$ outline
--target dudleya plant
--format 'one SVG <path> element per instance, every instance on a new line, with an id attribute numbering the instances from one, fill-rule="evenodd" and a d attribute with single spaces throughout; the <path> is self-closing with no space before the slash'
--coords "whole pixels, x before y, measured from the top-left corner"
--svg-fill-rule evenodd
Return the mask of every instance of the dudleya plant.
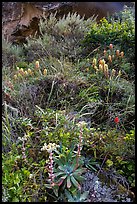
<path id="1" fill-rule="evenodd" d="M 41 150 L 44 151 L 48 151 L 49 155 L 49 164 L 47 168 L 48 170 L 49 175 L 48 184 L 46 184 L 44 185 L 48 188 L 52 188 L 56 196 L 58 196 L 59 192 L 59 187 L 61 188 L 64 193 L 65 188 L 66 189 L 70 189 L 68 190 L 73 191 L 75 188 L 80 190 L 81 188 L 80 182 L 85 179 L 84 178 L 82 175 L 82 173 L 84 173 L 86 169 L 83 166 L 83 162 L 84 161 L 80 160 L 82 145 L 82 128 L 84 123 L 81 122 L 77 125 L 80 126 L 80 130 L 79 143 L 77 147 L 77 151 L 74 151 L 74 149 L 69 149 L 65 147 L 62 148 L 61 151 L 57 151 L 60 146 L 54 143 L 49 143 L 48 145 L 45 143 Z M 57 155 L 53 156 L 53 152 L 57 153 L 55 154 Z M 55 163 L 54 165 L 52 164 Z"/>

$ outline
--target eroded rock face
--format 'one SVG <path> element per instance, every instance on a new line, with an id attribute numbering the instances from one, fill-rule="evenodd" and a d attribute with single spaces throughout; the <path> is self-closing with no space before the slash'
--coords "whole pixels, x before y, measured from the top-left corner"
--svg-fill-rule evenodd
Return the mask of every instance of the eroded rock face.
<path id="1" fill-rule="evenodd" d="M 2 33 L 5 38 L 9 41 L 14 42 L 25 42 L 26 37 L 29 36 L 34 36 L 35 34 L 39 35 L 39 25 L 38 27 L 39 20 L 43 15 L 48 17 L 51 13 L 55 13 L 57 10 L 57 17 L 61 17 L 65 14 L 76 12 L 82 16 L 84 15 L 86 19 L 94 15 L 98 15 L 98 20 L 108 15 L 118 11 L 122 10 L 125 3 L 129 5 L 132 3 L 130 2 L 2 2 Z"/>

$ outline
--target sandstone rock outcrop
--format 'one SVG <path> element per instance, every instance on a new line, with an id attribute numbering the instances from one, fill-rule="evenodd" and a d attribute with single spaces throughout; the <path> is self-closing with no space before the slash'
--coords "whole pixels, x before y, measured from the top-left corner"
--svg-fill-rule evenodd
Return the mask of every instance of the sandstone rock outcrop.
<path id="1" fill-rule="evenodd" d="M 76 12 L 82 16 L 84 15 L 86 19 L 94 15 L 98 15 L 97 19 L 99 20 L 103 17 L 118 11 L 122 10 L 125 3 L 126 4 L 130 5 L 134 2 L 2 2 L 2 33 L 5 38 L 9 41 L 14 42 L 25 42 L 25 40 L 27 36 L 31 36 L 38 35 L 39 33 L 39 29 L 38 22 L 39 24 L 39 19 L 44 15 L 48 17 L 51 13 L 55 13 L 57 10 L 57 17 L 61 17 L 65 14 L 69 13 Z"/>

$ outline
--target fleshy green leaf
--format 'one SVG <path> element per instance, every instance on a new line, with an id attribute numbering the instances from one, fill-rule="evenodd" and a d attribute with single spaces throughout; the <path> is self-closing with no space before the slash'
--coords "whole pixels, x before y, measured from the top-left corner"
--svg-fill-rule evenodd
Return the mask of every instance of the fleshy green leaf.
<path id="1" fill-rule="evenodd" d="M 65 174 L 65 172 L 56 172 L 58 173 L 54 173 L 55 177 L 60 176 L 66 175 Z"/>
<path id="2" fill-rule="evenodd" d="M 71 180 L 73 184 L 77 189 L 78 187 L 79 189 L 80 185 L 77 181 L 73 176 L 71 176 Z"/>
<path id="3" fill-rule="evenodd" d="M 70 176 L 68 176 L 67 179 L 67 188 L 70 188 L 72 184 L 71 185 Z"/>

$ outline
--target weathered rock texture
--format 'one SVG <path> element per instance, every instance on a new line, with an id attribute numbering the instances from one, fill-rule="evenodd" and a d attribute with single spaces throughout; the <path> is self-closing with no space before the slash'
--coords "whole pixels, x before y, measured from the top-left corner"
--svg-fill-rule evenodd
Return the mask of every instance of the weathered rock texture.
<path id="1" fill-rule="evenodd" d="M 8 40 L 12 42 L 16 42 L 16 41 L 20 42 L 22 41 L 24 42 L 26 37 L 32 35 L 30 36 L 34 36 L 36 33 L 38 36 L 39 32 L 39 28 L 38 23 L 39 23 L 39 19 L 44 15 L 48 17 L 51 13 L 53 13 L 57 11 L 57 17 L 61 17 L 65 14 L 69 13 L 70 12 L 76 12 L 82 16 L 84 15 L 86 19 L 94 15 L 98 15 L 98 20 L 106 16 L 115 12 L 117 12 L 123 9 L 124 4 L 132 5 L 131 4 L 133 3 L 129 2 L 2 2 L 2 33 L 4 37 Z"/>

